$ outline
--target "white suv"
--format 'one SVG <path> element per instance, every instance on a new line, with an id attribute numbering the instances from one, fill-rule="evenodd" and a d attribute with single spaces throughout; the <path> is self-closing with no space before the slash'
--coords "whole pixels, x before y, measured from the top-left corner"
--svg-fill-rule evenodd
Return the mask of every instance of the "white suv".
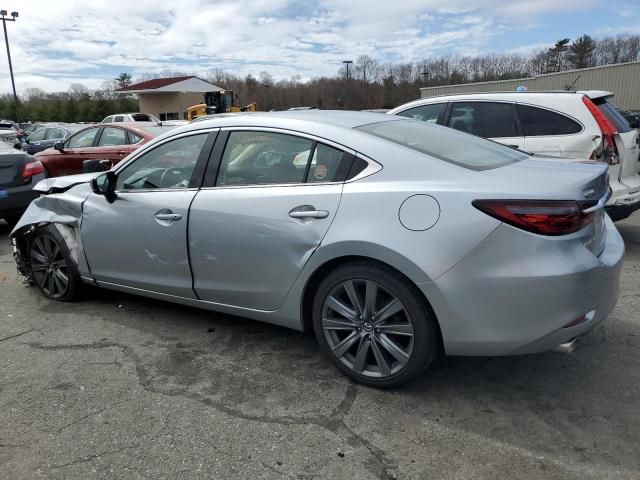
<path id="1" fill-rule="evenodd" d="M 614 95 L 608 91 L 579 91 L 575 92 L 517 92 L 464 94 L 427 98 L 408 103 L 392 110 L 387 113 L 440 124 L 489 139 L 539 155 L 566 157 L 603 161 L 609 163 L 610 181 L 612 195 L 607 204 L 607 211 L 613 220 L 619 220 L 627 217 L 634 211 L 640 208 L 640 136 L 607 100 Z"/>

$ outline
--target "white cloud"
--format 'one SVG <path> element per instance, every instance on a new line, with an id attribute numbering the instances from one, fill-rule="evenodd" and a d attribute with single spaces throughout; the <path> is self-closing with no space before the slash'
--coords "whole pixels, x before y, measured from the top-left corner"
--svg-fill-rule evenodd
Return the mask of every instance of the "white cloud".
<path id="1" fill-rule="evenodd" d="M 470 0 L 404 0 L 391 3 L 387 0 L 318 0 L 306 4 L 292 0 L 134 0 L 93 0 L 87 3 L 76 0 L 4 0 L 4 8 L 21 12 L 18 22 L 8 25 L 18 90 L 34 86 L 47 89 L 65 89 L 68 84 L 81 82 L 94 87 L 124 71 L 137 74 L 169 70 L 191 72 L 205 72 L 219 67 L 240 75 L 268 70 L 277 79 L 299 74 L 305 78 L 322 75 L 335 75 L 343 59 L 367 54 L 383 61 L 418 61 L 430 55 L 492 51 L 491 40 L 511 29 L 519 29 L 548 12 L 565 12 L 591 5 L 601 0 L 516 0 L 509 2 L 486 0 L 482 3 Z M 0 92 L 10 89 L 8 75 L 0 75 Z M 0 68 L 4 68 L 4 60 L 0 54 Z"/>

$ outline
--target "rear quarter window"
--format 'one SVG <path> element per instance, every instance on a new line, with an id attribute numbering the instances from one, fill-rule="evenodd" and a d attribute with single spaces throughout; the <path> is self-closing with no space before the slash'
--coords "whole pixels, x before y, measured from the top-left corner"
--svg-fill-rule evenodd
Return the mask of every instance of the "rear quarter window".
<path id="1" fill-rule="evenodd" d="M 580 133 L 583 129 L 582 125 L 565 115 L 545 109 L 526 105 L 519 104 L 518 109 L 522 126 L 525 136 L 542 136 L 565 135 Z"/>
<path id="2" fill-rule="evenodd" d="M 492 169 L 512 164 L 530 158 L 527 154 L 479 137 L 460 132 L 456 130 L 415 120 L 397 120 L 364 125 L 355 129 L 403 146 L 449 163 L 472 170 L 480 171 Z"/>

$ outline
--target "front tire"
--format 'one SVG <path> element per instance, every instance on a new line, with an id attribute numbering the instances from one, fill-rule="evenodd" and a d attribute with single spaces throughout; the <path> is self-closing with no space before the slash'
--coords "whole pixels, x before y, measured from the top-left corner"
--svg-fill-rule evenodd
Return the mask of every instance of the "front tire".
<path id="1" fill-rule="evenodd" d="M 72 259 L 66 243 L 54 225 L 48 225 L 38 229 L 30 239 L 28 247 L 28 260 L 34 282 L 46 297 L 58 301 L 71 301 L 77 298 L 81 285 L 81 281 L 76 264 Z"/>
<path id="2" fill-rule="evenodd" d="M 424 371 L 436 356 L 439 346 L 439 331 L 434 317 L 427 303 L 415 286 L 405 277 L 388 267 L 369 261 L 363 261 L 345 265 L 331 272 L 320 284 L 314 298 L 312 319 L 315 334 L 321 348 L 335 366 L 346 375 L 357 382 L 373 387 L 384 388 L 396 387 L 414 379 Z"/>

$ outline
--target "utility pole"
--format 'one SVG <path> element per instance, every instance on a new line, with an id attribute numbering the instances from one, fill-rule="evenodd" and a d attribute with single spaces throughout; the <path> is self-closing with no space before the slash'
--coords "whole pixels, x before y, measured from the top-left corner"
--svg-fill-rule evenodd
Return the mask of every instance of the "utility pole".
<path id="1" fill-rule="evenodd" d="M 15 22 L 18 17 L 18 12 L 15 11 L 11 13 L 11 18 L 7 18 L 7 10 L 0 10 L 0 15 L 3 25 L 9 68 L 12 87 L 15 105 L 15 111 L 16 123 L 20 123 L 19 114 L 18 98 L 17 96 L 13 72 L 7 30 L 6 26 L 6 22 Z"/>
<path id="2" fill-rule="evenodd" d="M 353 63 L 353 60 L 345 60 L 341 62 L 345 65 L 346 69 L 346 96 L 345 94 L 346 99 L 345 103 L 348 109 L 350 105 L 349 86 L 349 65 Z"/>

